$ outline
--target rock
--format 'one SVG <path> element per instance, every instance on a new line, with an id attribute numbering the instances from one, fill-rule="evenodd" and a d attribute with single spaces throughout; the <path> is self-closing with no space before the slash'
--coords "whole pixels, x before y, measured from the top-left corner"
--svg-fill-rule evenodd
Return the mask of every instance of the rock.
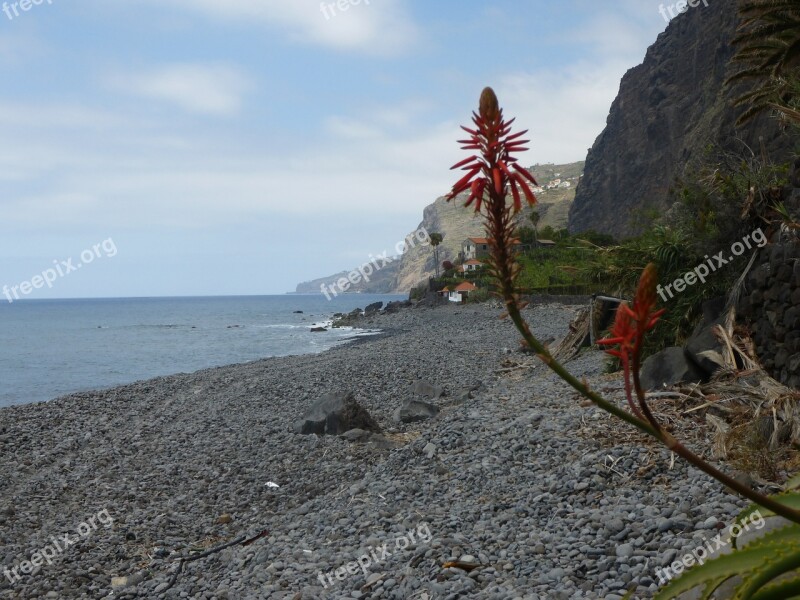
<path id="1" fill-rule="evenodd" d="M 364 310 L 365 315 L 370 315 L 378 312 L 382 309 L 383 305 L 382 301 L 370 304 Z"/>
<path id="2" fill-rule="evenodd" d="M 627 558 L 633 555 L 634 549 L 631 544 L 624 544 L 616 547 L 616 556 L 622 558 Z"/>
<path id="3" fill-rule="evenodd" d="M 144 581 L 145 577 L 143 573 L 138 573 L 131 576 L 117 577 L 112 577 L 111 584 L 112 588 L 118 589 L 123 588 L 134 586 Z"/>
<path id="4" fill-rule="evenodd" d="M 395 313 L 399 311 L 403 308 L 408 308 L 412 306 L 412 303 L 409 301 L 394 301 L 387 304 L 384 310 L 384 314 L 391 314 Z"/>
<path id="5" fill-rule="evenodd" d="M 381 432 L 380 427 L 368 412 L 357 403 L 352 393 L 345 394 L 328 394 L 319 399 L 303 418 L 294 424 L 294 431 L 299 434 L 338 435 L 353 429 L 361 429 L 367 431 Z"/>
<path id="6" fill-rule="evenodd" d="M 424 446 L 423 451 L 429 459 L 436 455 L 437 451 L 437 450 L 436 446 L 432 443 L 427 443 L 425 447 Z"/>
<path id="7" fill-rule="evenodd" d="M 401 407 L 398 407 L 394 414 L 394 419 L 396 422 L 411 423 L 423 421 L 435 417 L 439 412 L 439 407 L 422 401 L 414 400 L 406 400 Z"/>
<path id="8" fill-rule="evenodd" d="M 387 437 L 381 434 L 376 434 L 372 433 L 367 439 L 368 443 L 378 449 L 389 450 L 401 447 L 403 446 L 403 444 Z"/>
<path id="9" fill-rule="evenodd" d="M 654 390 L 681 382 L 701 382 L 704 378 L 704 374 L 686 355 L 683 348 L 671 347 L 649 357 L 642 366 L 640 377 L 641 383 L 645 390 Z"/>
<path id="10" fill-rule="evenodd" d="M 433 385 L 423 380 L 420 380 L 413 383 L 411 387 L 411 393 L 416 396 L 429 399 L 436 399 L 444 395 L 444 391 L 441 387 Z"/>
<path id="11" fill-rule="evenodd" d="M 685 347 L 686 352 L 693 362 L 697 365 L 709 376 L 724 365 L 722 354 L 724 347 L 713 330 L 724 322 L 725 297 L 719 297 L 708 301 L 703 304 L 703 319 L 694 330 Z"/>
<path id="12" fill-rule="evenodd" d="M 294 314 L 304 314 L 304 311 L 300 310 L 296 310 L 298 311 L 294 311 Z"/>
<path id="13" fill-rule="evenodd" d="M 232 516 L 229 514 L 224 514 L 217 518 L 216 523 L 222 525 L 226 524 L 230 524 L 233 520 Z"/>
<path id="14" fill-rule="evenodd" d="M 314 327 L 309 330 L 313 333 L 323 332 L 327 332 L 328 330 L 327 328 L 321 327 Z"/>
<path id="15" fill-rule="evenodd" d="M 369 437 L 371 433 L 362 429 L 356 428 L 345 432 L 340 436 L 352 442 L 358 441 L 362 441 Z"/>

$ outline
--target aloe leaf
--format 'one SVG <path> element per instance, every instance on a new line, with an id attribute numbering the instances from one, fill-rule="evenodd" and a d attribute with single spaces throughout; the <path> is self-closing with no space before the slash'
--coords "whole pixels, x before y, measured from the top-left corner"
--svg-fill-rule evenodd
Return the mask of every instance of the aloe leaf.
<path id="1" fill-rule="evenodd" d="M 800 510 L 800 492 L 787 491 L 787 492 L 769 497 L 775 501 L 789 508 L 796 510 Z M 756 504 L 752 504 L 745 509 L 738 517 L 737 522 L 743 522 L 749 519 L 755 512 L 760 512 L 761 516 L 765 518 L 771 516 L 775 516 L 774 512 Z"/>
<path id="2" fill-rule="evenodd" d="M 734 600 L 747 600 L 752 599 L 753 595 L 776 578 L 800 567 L 800 548 L 795 545 L 777 543 L 766 547 L 774 556 L 778 556 L 779 560 L 764 564 L 762 568 L 758 569 L 750 576 L 744 579 L 742 583 L 738 588 Z"/>
<path id="3" fill-rule="evenodd" d="M 739 575 L 746 579 L 781 563 L 782 556 L 777 552 L 782 549 L 784 554 L 788 548 L 800 561 L 800 541 L 796 544 L 789 544 L 777 541 L 773 544 L 765 544 L 736 551 L 716 558 L 692 569 L 670 583 L 662 590 L 655 595 L 655 600 L 668 600 L 699 586 L 703 586 L 701 600 L 708 600 L 713 592 L 724 582 L 735 575 Z"/>
<path id="4" fill-rule="evenodd" d="M 800 525 L 788 522 L 782 527 L 772 529 L 762 536 L 760 536 L 744 544 L 743 547 L 749 548 L 761 545 L 777 542 L 794 543 L 800 543 Z M 732 537 L 731 540 L 734 549 L 738 548 L 737 540 L 740 535 Z M 743 530 L 744 524 L 737 519 L 737 523 Z M 758 531 L 761 527 L 755 529 Z"/>
<path id="5" fill-rule="evenodd" d="M 786 600 L 800 596 L 800 577 L 765 586 L 762 590 L 752 596 L 752 600 Z"/>

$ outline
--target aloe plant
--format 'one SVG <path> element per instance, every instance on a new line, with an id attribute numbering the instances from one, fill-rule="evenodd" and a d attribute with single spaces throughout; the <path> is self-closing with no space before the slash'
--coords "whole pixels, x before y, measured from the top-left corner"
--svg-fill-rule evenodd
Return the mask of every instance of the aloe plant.
<path id="1" fill-rule="evenodd" d="M 480 98 L 478 112 L 473 113 L 473 128 L 462 127 L 470 137 L 460 141 L 462 148 L 476 152 L 453 166 L 468 172 L 452 188 L 447 200 L 453 200 L 464 192 L 470 192 L 465 203 L 483 215 L 490 246 L 489 268 L 506 309 L 504 316 L 511 319 L 523 338 L 523 343 L 568 384 L 601 409 L 621 419 L 659 441 L 670 450 L 696 467 L 754 503 L 754 508 L 742 514 L 752 516 L 755 510 L 787 519 L 790 524 L 776 532 L 736 549 L 732 553 L 696 566 L 661 590 L 658 599 L 673 598 L 687 591 L 701 586 L 704 600 L 732 577 L 739 576 L 743 580 L 735 586 L 734 599 L 773 600 L 800 596 L 800 577 L 778 579 L 800 567 L 800 494 L 794 491 L 771 497 L 760 494 L 707 462 L 684 446 L 663 426 L 648 404 L 639 376 L 643 346 L 646 335 L 655 328 L 665 311 L 656 309 L 658 276 L 656 265 L 650 264 L 643 269 L 633 303 L 619 306 L 610 337 L 597 343 L 608 347 L 607 352 L 617 357 L 622 365 L 628 411 L 603 397 L 569 372 L 532 333 L 521 312 L 524 306 L 516 283 L 520 272 L 514 241 L 516 237 L 515 217 L 522 208 L 522 196 L 530 206 L 537 202 L 529 184 L 537 185 L 531 173 L 518 166 L 516 154 L 526 150 L 525 131 L 512 133 L 512 120 L 506 121 L 496 95 L 491 88 L 484 88 Z"/>

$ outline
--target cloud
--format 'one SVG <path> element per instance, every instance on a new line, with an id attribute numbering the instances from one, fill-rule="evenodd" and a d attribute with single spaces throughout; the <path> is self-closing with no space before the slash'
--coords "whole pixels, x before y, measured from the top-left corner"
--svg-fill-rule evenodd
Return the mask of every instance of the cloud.
<path id="1" fill-rule="evenodd" d="M 226 65 L 174 64 L 159 67 L 140 73 L 117 74 L 109 79 L 110 86 L 117 90 L 149 99 L 161 101 L 175 105 L 184 110 L 194 113 L 226 116 L 238 113 L 241 107 L 243 95 L 252 87 L 249 79 L 239 69 Z"/>
<path id="2" fill-rule="evenodd" d="M 630 65 L 619 60 L 600 63 L 581 63 L 562 70 L 544 70 L 506 75 L 497 87 L 497 93 L 508 114 L 517 116 L 517 123 L 530 131 L 526 139 L 532 139 L 530 156 L 537 162 L 568 162 L 584 159 L 586 151 L 594 142 L 603 129 L 612 103 L 618 92 L 620 79 Z"/>
<path id="3" fill-rule="evenodd" d="M 219 0 L 157 0 L 157 4 L 162 8 L 167 5 L 202 14 L 216 21 L 238 22 L 248 24 L 260 24 L 288 35 L 290 39 L 303 43 L 317 44 L 341 50 L 365 51 L 369 54 L 396 54 L 410 48 L 418 37 L 418 30 L 404 6 L 404 0 L 336 0 L 325 2 L 318 0 L 239 0 L 226 2 Z M 343 12 L 339 6 L 347 7 Z"/>

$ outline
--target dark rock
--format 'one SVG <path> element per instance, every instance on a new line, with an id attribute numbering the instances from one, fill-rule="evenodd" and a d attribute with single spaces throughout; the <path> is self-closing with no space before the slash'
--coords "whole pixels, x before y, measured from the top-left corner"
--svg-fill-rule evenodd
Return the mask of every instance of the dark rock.
<path id="1" fill-rule="evenodd" d="M 294 314 L 304 314 L 304 311 L 298 310 L 299 311 L 294 311 L 293 315 Z"/>
<path id="2" fill-rule="evenodd" d="M 389 302 L 386 306 L 383 312 L 386 314 L 390 314 L 395 313 L 404 308 L 409 308 L 413 306 L 412 302 L 408 300 L 404 301 L 397 301 Z"/>
<path id="3" fill-rule="evenodd" d="M 776 277 L 778 281 L 786 283 L 790 281 L 792 276 L 793 271 L 793 267 L 790 265 L 785 263 L 780 265 L 777 269 Z"/>
<path id="4" fill-rule="evenodd" d="M 790 357 L 787 362 L 787 366 L 790 376 L 800 375 L 800 352 Z"/>
<path id="5" fill-rule="evenodd" d="M 800 307 L 796 306 L 790 306 L 783 315 L 783 325 L 788 328 L 793 329 L 797 329 L 800 325 Z"/>
<path id="6" fill-rule="evenodd" d="M 364 310 L 365 315 L 373 314 L 379 312 L 383 306 L 383 301 L 368 305 Z"/>
<path id="7" fill-rule="evenodd" d="M 370 437 L 371 433 L 362 429 L 356 428 L 345 432 L 340 436 L 352 442 L 359 441 L 364 441 Z"/>
<path id="8" fill-rule="evenodd" d="M 789 358 L 789 353 L 786 348 L 783 347 L 783 345 L 779 345 L 779 347 L 774 355 L 774 368 L 779 369 L 786 365 Z"/>
<path id="9" fill-rule="evenodd" d="M 425 381 L 420 380 L 413 383 L 411 387 L 411 393 L 416 396 L 429 399 L 437 399 L 444 395 L 444 391 L 441 387 L 433 385 Z"/>
<path id="10" fill-rule="evenodd" d="M 435 405 L 416 400 L 406 400 L 401 407 L 398 407 L 394 414 L 394 420 L 397 422 L 410 423 L 423 421 L 434 417 L 438 414 L 440 409 Z"/>
<path id="11" fill-rule="evenodd" d="M 328 330 L 327 328 L 321 327 L 314 327 L 309 330 L 313 333 L 322 332 L 327 332 Z"/>
<path id="12" fill-rule="evenodd" d="M 377 423 L 366 410 L 357 403 L 352 393 L 346 394 L 329 394 L 319 399 L 303 418 L 294 425 L 294 432 L 300 434 L 339 435 L 353 429 L 361 429 L 367 431 L 380 432 L 381 430 Z"/>
<path id="13" fill-rule="evenodd" d="M 671 347 L 649 357 L 642 366 L 640 377 L 641 384 L 645 390 L 653 390 L 683 382 L 701 382 L 704 378 L 704 374 L 687 356 L 683 348 Z"/>
<path id="14" fill-rule="evenodd" d="M 724 296 L 707 301 L 703 305 L 703 319 L 687 342 L 685 349 L 687 354 L 707 375 L 711 375 L 723 365 L 722 353 L 724 349 L 724 345 L 717 337 L 714 330 L 717 326 L 723 324 L 725 319 L 724 315 L 725 301 Z"/>

